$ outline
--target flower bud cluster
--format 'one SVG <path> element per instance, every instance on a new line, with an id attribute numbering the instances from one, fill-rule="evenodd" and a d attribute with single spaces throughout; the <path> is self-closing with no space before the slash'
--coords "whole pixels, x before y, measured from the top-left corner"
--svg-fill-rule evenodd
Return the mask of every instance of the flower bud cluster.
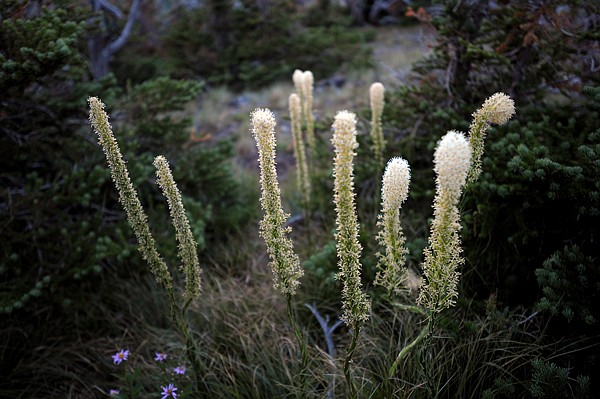
<path id="1" fill-rule="evenodd" d="M 469 142 L 471 149 L 473 158 L 471 167 L 468 174 L 468 184 L 476 181 L 481 173 L 482 159 L 484 148 L 484 142 L 486 135 L 491 123 L 502 125 L 507 123 L 515 113 L 515 105 L 513 100 L 507 95 L 503 93 L 496 93 L 485 101 L 481 108 L 473 113 L 473 120 L 470 126 L 469 133 Z"/>
<path id="2" fill-rule="evenodd" d="M 201 271 L 198 258 L 196 241 L 194 239 L 187 216 L 186 216 L 180 192 L 173 178 L 168 162 L 164 156 L 157 156 L 154 161 L 154 165 L 157 170 L 157 182 L 167 200 L 170 212 L 171 219 L 176 231 L 176 239 L 178 243 L 178 255 L 182 262 L 181 268 L 185 276 L 185 298 L 189 300 L 195 299 L 199 296 L 201 288 Z"/>
<path id="3" fill-rule="evenodd" d="M 313 105 L 314 77 L 312 72 L 307 70 L 303 72 L 299 70 L 295 70 L 292 77 L 296 91 L 300 99 L 302 106 L 302 118 L 306 127 L 307 141 L 312 154 L 314 154 L 315 149 L 314 118 L 312 109 Z"/>

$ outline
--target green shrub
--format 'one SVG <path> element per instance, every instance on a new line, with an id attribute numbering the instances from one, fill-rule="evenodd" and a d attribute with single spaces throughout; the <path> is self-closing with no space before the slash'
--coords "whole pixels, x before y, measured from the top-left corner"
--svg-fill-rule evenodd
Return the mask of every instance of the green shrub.
<path id="1" fill-rule="evenodd" d="M 536 270 L 535 273 L 542 290 L 543 295 L 538 304 L 539 309 L 552 315 L 566 320 L 570 327 L 576 329 L 581 333 L 585 331 L 579 327 L 583 322 L 589 326 L 597 325 L 600 316 L 596 307 L 600 296 L 600 272 L 594 262 L 593 258 L 582 253 L 577 244 L 556 252 L 543 263 L 543 267 Z"/>
<path id="2" fill-rule="evenodd" d="M 569 369 L 560 367 L 551 362 L 540 359 L 534 359 L 531 363 L 533 370 L 529 391 L 533 398 L 556 399 L 567 397 L 577 399 L 589 398 L 590 377 L 581 375 L 574 379 L 569 377 Z"/>

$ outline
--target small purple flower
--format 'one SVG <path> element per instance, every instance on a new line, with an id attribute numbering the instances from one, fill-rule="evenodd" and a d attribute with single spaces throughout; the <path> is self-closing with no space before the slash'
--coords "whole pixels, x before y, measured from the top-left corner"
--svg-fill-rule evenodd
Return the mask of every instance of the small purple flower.
<path id="1" fill-rule="evenodd" d="M 172 383 L 165 387 L 161 386 L 161 387 L 163 390 L 161 394 L 162 395 L 163 395 L 161 399 L 165 399 L 169 397 L 170 395 L 172 398 L 176 398 L 177 397 L 177 393 L 174 392 L 178 389 L 172 384 Z"/>
<path id="2" fill-rule="evenodd" d="M 123 350 L 122 348 L 122 350 L 118 352 L 114 355 L 112 357 L 114 364 L 121 364 L 122 361 L 127 360 L 129 353 L 129 351 L 127 350 Z"/>
<path id="3" fill-rule="evenodd" d="M 120 393 L 121 392 L 117 389 L 112 389 L 109 391 L 109 395 L 112 397 L 115 397 L 119 395 Z"/>
<path id="4" fill-rule="evenodd" d="M 157 352 L 155 357 L 154 360 L 160 362 L 161 362 L 167 358 L 167 354 L 163 353 Z"/>
<path id="5" fill-rule="evenodd" d="M 184 375 L 186 372 L 186 367 L 182 365 L 179 366 L 173 369 L 173 371 L 175 374 Z"/>

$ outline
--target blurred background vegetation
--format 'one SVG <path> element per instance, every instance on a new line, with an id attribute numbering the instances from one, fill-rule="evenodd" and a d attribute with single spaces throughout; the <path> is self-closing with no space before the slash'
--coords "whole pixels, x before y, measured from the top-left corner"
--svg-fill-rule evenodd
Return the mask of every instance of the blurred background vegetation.
<path id="1" fill-rule="evenodd" d="M 316 78 L 315 109 L 320 150 L 314 160 L 317 175 L 310 243 L 303 222 L 294 224 L 294 238 L 306 271 L 296 305 L 313 347 L 325 347 L 319 326 L 304 303 L 315 304 L 322 314 L 339 315 L 339 287 L 333 276 L 337 268 L 332 228 L 330 125 L 335 111 L 346 108 L 359 113 L 361 130 L 356 169 L 365 283 L 374 302 L 374 314 L 355 360 L 365 397 L 458 398 L 594 398 L 600 389 L 592 378 L 600 363 L 600 273 L 598 240 L 600 221 L 600 6 L 594 1 L 444 1 L 360 0 L 334 1 L 250 0 L 108 1 L 4 0 L 0 10 L 0 397 L 103 398 L 118 380 L 109 355 L 126 346 L 135 354 L 143 397 L 158 397 L 158 379 L 151 360 L 156 350 L 177 354 L 182 345 L 169 327 L 167 304 L 143 263 L 112 184 L 106 162 L 87 121 L 86 97 L 99 96 L 104 101 L 160 250 L 167 260 L 175 259 L 176 247 L 166 205 L 154 182 L 153 157 L 162 153 L 170 162 L 198 243 L 205 280 L 203 296 L 193 307 L 191 320 L 210 372 L 198 397 L 276 398 L 288 395 L 295 364 L 292 334 L 286 323 L 283 300 L 273 291 L 265 251 L 257 233 L 259 212 L 256 155 L 248 130 L 248 113 L 256 107 L 272 107 L 279 119 L 278 167 L 287 208 L 295 215 L 301 212 L 300 198 L 294 187 L 287 104 L 294 69 L 311 70 Z M 468 130 L 471 114 L 493 92 L 504 91 L 516 101 L 517 115 L 507 126 L 492 129 L 487 140 L 482 178 L 467 189 L 463 203 L 463 242 L 467 261 L 462 271 L 459 305 L 443 315 L 437 339 L 402 366 L 393 393 L 379 388 L 393 354 L 420 327 L 417 318 L 388 309 L 371 283 L 374 277 L 377 168 L 370 154 L 368 85 L 378 80 L 387 86 L 383 126 L 388 144 L 386 157 L 402 156 L 409 161 L 413 173 L 410 196 L 402 211 L 412 268 L 418 272 L 428 232 L 434 186 L 432 156 L 435 143 L 448 129 Z M 324 397 L 337 365 L 319 352 L 311 369 L 320 385 L 301 397 Z M 346 337 L 342 327 L 334 337 L 341 349 Z"/>

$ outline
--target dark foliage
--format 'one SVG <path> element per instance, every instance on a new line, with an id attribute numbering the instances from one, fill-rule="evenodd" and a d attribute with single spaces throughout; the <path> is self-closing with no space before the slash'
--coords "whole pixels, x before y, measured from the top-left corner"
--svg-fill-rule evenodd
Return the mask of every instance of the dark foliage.
<path id="1" fill-rule="evenodd" d="M 179 116 L 184 106 L 196 97 L 202 85 L 196 82 L 159 78 L 123 90 L 111 75 L 100 81 L 92 81 L 85 60 L 85 40 L 89 28 L 85 21 L 90 10 L 77 8 L 68 2 L 49 5 L 13 0 L 1 4 L 0 47 L 0 281 L 0 359 L 1 389 L 32 392 L 42 384 L 60 387 L 72 384 L 70 378 L 68 362 L 80 362 L 73 354 L 55 357 L 58 366 L 31 374 L 43 345 L 58 347 L 71 344 L 95 334 L 109 334 L 95 311 L 99 297 L 109 295 L 110 280 L 130 277 L 137 272 L 145 273 L 147 269 L 137 251 L 137 246 L 117 197 L 104 156 L 89 125 L 86 100 L 90 96 L 101 96 L 113 117 L 111 121 L 129 168 L 131 177 L 146 209 L 161 252 L 170 259 L 175 259 L 176 247 L 165 201 L 154 183 L 153 156 L 165 154 L 176 171 L 183 169 L 176 177 L 182 188 L 185 203 L 200 250 L 205 249 L 208 228 L 223 237 L 243 223 L 252 209 L 241 195 L 229 163 L 233 148 L 229 142 L 207 143 L 190 140 L 189 119 Z"/>
<path id="2" fill-rule="evenodd" d="M 369 65 L 370 55 L 362 44 L 369 38 L 368 33 L 350 28 L 350 19 L 340 10 L 332 6 L 321 9 L 318 20 L 303 14 L 292 1 L 278 0 L 265 5 L 249 0 L 238 2 L 226 0 L 213 0 L 196 9 L 178 8 L 168 16 L 171 23 L 158 39 L 152 37 L 151 42 L 142 39 L 144 33 L 134 39 L 135 47 L 139 48 L 140 57 L 120 57 L 117 73 L 120 79 L 136 81 L 154 76 L 170 75 L 176 77 L 202 79 L 211 84 L 225 84 L 236 89 L 261 87 L 276 80 L 289 79 L 294 69 L 311 70 L 317 76 L 329 76 L 341 66 L 362 67 Z M 306 12 L 313 16 L 314 12 L 310 9 Z"/>
<path id="3" fill-rule="evenodd" d="M 444 3 L 443 13 L 430 20 L 438 35 L 432 56 L 415 66 L 417 84 L 394 93 L 391 106 L 386 107 L 384 120 L 391 121 L 399 134 L 390 140 L 392 151 L 408 159 L 412 173 L 410 199 L 431 200 L 434 186 L 431 157 L 436 141 L 450 128 L 467 132 L 472 113 L 492 94 L 501 90 L 515 99 L 517 114 L 508 125 L 492 128 L 487 137 L 481 178 L 467 188 L 461 204 L 463 219 L 462 239 L 467 260 L 461 275 L 461 297 L 478 300 L 494 295 L 502 305 L 533 307 L 537 303 L 544 314 L 557 316 L 543 335 L 544 342 L 559 342 L 563 339 L 591 339 L 596 335 L 598 271 L 600 214 L 598 208 L 600 160 L 599 111 L 597 100 L 599 79 L 596 70 L 598 62 L 598 5 L 593 2 L 526 2 L 514 1 L 469 3 L 449 1 Z M 541 363 L 528 366 L 527 379 L 533 381 L 527 391 L 514 394 L 537 397 L 551 391 L 546 375 L 568 365 L 583 375 L 589 375 L 598 359 L 598 349 L 573 344 L 573 353 L 560 357 L 552 367 Z M 486 392 L 509 395 L 516 390 L 515 380 L 500 380 Z M 570 377 L 555 392 L 583 392 L 586 385 Z M 407 237 L 414 242 L 423 237 Z M 572 324 L 564 325 L 565 316 Z"/>

